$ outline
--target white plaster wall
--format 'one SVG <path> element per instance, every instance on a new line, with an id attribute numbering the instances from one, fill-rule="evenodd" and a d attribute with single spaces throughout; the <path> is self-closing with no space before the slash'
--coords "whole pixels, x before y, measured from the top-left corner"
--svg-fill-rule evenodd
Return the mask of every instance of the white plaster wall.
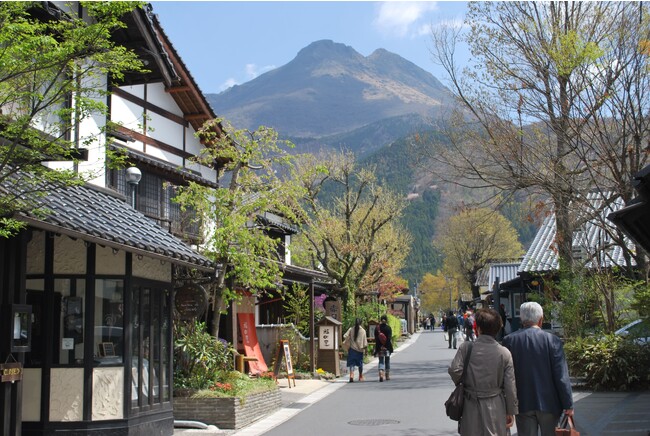
<path id="1" fill-rule="evenodd" d="M 183 165 L 183 159 L 182 157 L 162 150 L 153 146 L 149 146 L 147 149 L 147 154 L 169 163 L 175 166 L 182 167 Z"/>
<path id="2" fill-rule="evenodd" d="M 186 129 L 185 128 L 186 149 L 190 154 L 198 155 L 204 147 L 199 140 L 195 135 L 195 131 L 191 125 Z"/>
<path id="3" fill-rule="evenodd" d="M 139 98 L 144 99 L 145 85 L 127 85 L 123 86 L 120 86 L 120 89 L 124 90 L 126 92 Z"/>
<path id="4" fill-rule="evenodd" d="M 41 395 L 42 371 L 40 368 L 23 368 L 23 374 L 22 387 L 23 391 L 22 396 L 22 420 L 25 422 L 40 421 L 41 417 L 40 415 Z"/>
<path id="5" fill-rule="evenodd" d="M 133 256 L 133 276 L 167 282 L 171 282 L 172 270 L 170 262 L 143 256 Z"/>
<path id="6" fill-rule="evenodd" d="M 125 275 L 125 262 L 126 252 L 123 250 L 119 250 L 115 253 L 113 253 L 113 249 L 109 247 L 102 247 L 97 244 L 96 257 L 96 274 Z"/>
<path id="7" fill-rule="evenodd" d="M 111 120 L 131 130 L 139 133 L 143 133 L 143 119 L 144 108 L 119 96 L 113 94 L 111 97 Z"/>
<path id="8" fill-rule="evenodd" d="M 100 133 L 106 127 L 106 115 L 97 113 L 93 113 L 88 117 L 81 120 L 79 127 L 80 140 L 78 146 L 84 148 L 88 148 L 88 160 L 79 163 L 79 173 L 92 183 L 98 186 L 105 187 L 106 183 L 105 176 L 105 147 L 106 137 L 104 133 Z M 84 86 L 90 89 L 97 89 L 106 90 L 108 86 L 106 75 L 102 75 L 92 78 L 90 77 L 85 79 Z M 106 104 L 106 96 L 98 94 L 87 96 L 102 104 Z"/>
<path id="9" fill-rule="evenodd" d="M 148 112 L 149 118 L 148 125 L 149 129 L 147 135 L 157 140 L 172 146 L 179 150 L 183 150 L 183 143 L 184 129 L 182 125 L 165 117 L 153 112 Z"/>
<path id="10" fill-rule="evenodd" d="M 92 420 L 123 419 L 124 383 L 124 372 L 123 368 L 114 368 L 95 368 L 93 371 L 93 387 L 92 410 Z"/>
<path id="11" fill-rule="evenodd" d="M 154 83 L 147 85 L 147 100 L 154 105 L 177 115 L 182 116 L 183 114 L 182 110 L 178 106 L 171 95 L 165 91 L 164 83 Z"/>
<path id="12" fill-rule="evenodd" d="M 54 274 L 84 274 L 86 271 L 86 255 L 87 251 L 84 242 L 80 239 L 74 240 L 66 236 L 62 236 L 54 238 L 54 263 L 53 268 Z"/>
<path id="13" fill-rule="evenodd" d="M 41 231 L 32 231 L 32 238 L 27 245 L 26 274 L 43 274 L 44 272 L 45 235 L 45 232 Z"/>
<path id="14" fill-rule="evenodd" d="M 49 413 L 51 421 L 55 422 L 60 421 L 81 421 L 83 417 L 83 368 L 51 368 Z"/>

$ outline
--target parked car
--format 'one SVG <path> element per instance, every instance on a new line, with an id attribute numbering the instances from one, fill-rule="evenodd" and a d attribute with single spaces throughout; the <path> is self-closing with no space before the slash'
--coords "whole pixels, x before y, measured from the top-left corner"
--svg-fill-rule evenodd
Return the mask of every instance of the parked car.
<path id="1" fill-rule="evenodd" d="M 650 319 L 638 319 L 633 321 L 621 328 L 615 331 L 615 335 L 620 336 L 632 340 L 637 343 L 642 344 L 646 344 L 650 343 Z"/>

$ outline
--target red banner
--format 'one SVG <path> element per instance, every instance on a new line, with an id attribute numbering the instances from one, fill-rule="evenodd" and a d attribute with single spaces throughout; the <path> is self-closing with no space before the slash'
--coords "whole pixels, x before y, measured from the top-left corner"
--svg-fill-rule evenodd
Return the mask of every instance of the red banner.
<path id="1" fill-rule="evenodd" d="M 240 331 L 244 347 L 246 357 L 253 357 L 257 359 L 257 361 L 248 361 L 250 370 L 252 374 L 258 374 L 269 371 L 261 351 L 256 333 L 254 314 L 250 313 L 237 313 L 240 329 Z"/>

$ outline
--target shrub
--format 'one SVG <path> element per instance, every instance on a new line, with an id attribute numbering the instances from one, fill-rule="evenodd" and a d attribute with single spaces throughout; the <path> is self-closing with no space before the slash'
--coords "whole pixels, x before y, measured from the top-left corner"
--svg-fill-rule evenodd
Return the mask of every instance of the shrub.
<path id="1" fill-rule="evenodd" d="M 213 384 L 219 371 L 228 371 L 233 369 L 233 359 L 232 349 L 226 341 L 217 340 L 206 331 L 205 323 L 198 322 L 191 324 L 178 323 L 175 327 L 174 358 L 174 389 L 206 389 Z"/>
<path id="2" fill-rule="evenodd" d="M 207 387 L 198 390 L 191 395 L 192 398 L 216 398 L 233 397 L 244 398 L 249 395 L 261 392 L 265 392 L 277 389 L 277 384 L 272 377 L 251 378 L 247 375 L 236 371 L 219 371 L 214 374 L 214 380 Z"/>
<path id="3" fill-rule="evenodd" d="M 584 377 L 587 387 L 596 390 L 609 390 L 620 391 L 650 389 L 650 373 L 646 370 L 650 364 L 650 345 L 639 345 L 615 335 L 608 335 L 601 337 L 579 338 L 565 345 L 565 350 L 571 374 L 578 377 Z"/>

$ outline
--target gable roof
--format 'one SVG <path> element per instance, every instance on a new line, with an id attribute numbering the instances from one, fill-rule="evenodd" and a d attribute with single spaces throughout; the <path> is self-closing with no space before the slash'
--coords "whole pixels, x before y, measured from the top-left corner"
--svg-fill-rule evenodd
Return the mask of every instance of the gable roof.
<path id="1" fill-rule="evenodd" d="M 611 231 L 614 227 L 613 223 L 607 218 L 610 213 L 623 207 L 623 202 L 621 198 L 612 193 L 592 192 L 587 195 L 586 204 L 594 213 L 592 218 L 587 218 L 584 222 L 573 234 L 573 250 L 574 256 L 582 260 L 587 268 L 595 266 L 595 253 L 600 259 L 601 267 L 621 266 L 625 265 L 622 247 L 612 244 L 604 227 Z M 556 223 L 555 214 L 553 213 L 545 218 L 532 243 L 519 266 L 518 272 L 547 272 L 559 269 L 559 261 L 555 243 L 556 231 Z"/>

